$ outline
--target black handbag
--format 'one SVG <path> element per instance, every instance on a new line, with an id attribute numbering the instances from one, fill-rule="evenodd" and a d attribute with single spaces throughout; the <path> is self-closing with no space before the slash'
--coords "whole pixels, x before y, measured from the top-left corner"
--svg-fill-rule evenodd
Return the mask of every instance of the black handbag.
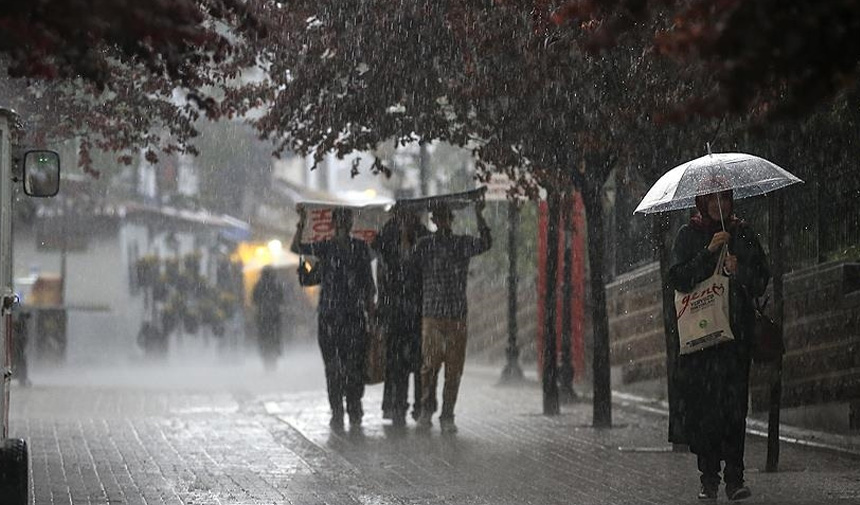
<path id="1" fill-rule="evenodd" d="M 299 265 L 297 271 L 299 284 L 304 287 L 315 286 L 320 284 L 322 279 L 322 268 L 320 263 L 313 264 L 306 260 L 304 256 L 300 256 Z"/>
<path id="2" fill-rule="evenodd" d="M 763 303 L 758 299 L 755 299 L 755 317 L 752 344 L 752 355 L 754 362 L 759 364 L 768 363 L 772 363 L 779 360 L 785 352 L 785 347 L 781 327 L 769 316 L 763 311 L 767 303 L 767 297 Z"/>

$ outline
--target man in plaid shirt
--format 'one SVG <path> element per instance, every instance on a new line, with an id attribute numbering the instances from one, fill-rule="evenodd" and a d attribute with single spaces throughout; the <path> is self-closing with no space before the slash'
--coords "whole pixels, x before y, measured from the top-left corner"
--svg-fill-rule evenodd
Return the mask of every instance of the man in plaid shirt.
<path id="1" fill-rule="evenodd" d="M 439 420 L 443 433 L 455 433 L 454 410 L 465 359 L 467 332 L 467 309 L 466 286 L 470 258 L 486 251 L 491 247 L 491 234 L 482 214 L 484 203 L 483 199 L 475 202 L 475 210 L 480 237 L 457 235 L 452 232 L 453 214 L 447 205 L 440 203 L 431 208 L 433 222 L 437 228 L 436 232 L 420 240 L 414 249 L 423 271 L 422 363 L 421 376 L 423 390 L 422 399 L 422 414 L 418 421 L 419 428 L 428 429 L 432 426 L 431 417 L 437 408 L 436 391 L 437 377 L 443 362 L 445 366 L 445 381 L 443 389 L 443 402 Z"/>

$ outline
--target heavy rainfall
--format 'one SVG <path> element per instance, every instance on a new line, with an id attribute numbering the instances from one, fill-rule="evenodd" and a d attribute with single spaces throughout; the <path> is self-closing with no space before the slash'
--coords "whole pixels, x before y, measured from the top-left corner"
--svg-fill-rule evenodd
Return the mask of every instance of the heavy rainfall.
<path id="1" fill-rule="evenodd" d="M 637 0 L 381 1 L 168 0 L 150 3 L 53 0 L 0 6 L 0 368 L 0 505 L 541 504 L 673 504 L 730 501 L 764 504 L 860 504 L 860 148 L 859 7 L 856 2 L 644 2 Z"/>

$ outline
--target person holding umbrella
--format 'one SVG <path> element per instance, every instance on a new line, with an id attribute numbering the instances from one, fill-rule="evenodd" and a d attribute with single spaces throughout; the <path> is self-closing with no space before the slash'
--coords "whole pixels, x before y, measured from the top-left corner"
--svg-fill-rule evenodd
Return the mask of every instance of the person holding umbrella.
<path id="1" fill-rule="evenodd" d="M 734 339 L 679 357 L 677 378 L 684 416 L 682 428 L 692 452 L 696 454 L 701 483 L 699 499 L 712 500 L 717 498 L 721 469 L 726 484 L 725 491 L 729 500 L 742 500 L 752 495 L 744 480 L 744 457 L 745 429 L 748 404 L 751 343 L 754 320 L 754 299 L 764 294 L 770 278 L 766 255 L 753 229 L 734 214 L 733 190 L 728 189 L 694 197 L 696 211 L 688 223 L 680 228 L 674 243 L 668 282 L 677 292 L 688 293 L 699 283 L 712 276 L 719 260 L 723 259 L 723 273 L 729 277 L 729 322 Z"/>
<path id="2" fill-rule="evenodd" d="M 675 239 L 667 282 L 676 292 L 675 317 L 671 321 L 678 329 L 680 353 L 672 384 L 680 396 L 678 409 L 684 437 L 695 454 L 701 475 L 700 500 L 715 500 L 719 489 L 721 464 L 725 462 L 723 473 L 728 499 L 739 500 L 752 496 L 744 481 L 744 441 L 749 389 L 749 373 L 755 322 L 754 300 L 765 293 L 770 277 L 767 259 L 754 230 L 734 214 L 734 200 L 764 195 L 803 181 L 774 163 L 760 157 L 744 153 L 712 153 L 708 143 L 708 154 L 681 164 L 668 171 L 651 187 L 634 212 L 647 214 L 694 208 L 696 212 L 688 224 L 681 227 Z M 703 317 L 693 321 L 704 336 L 697 341 L 688 340 L 691 334 L 690 315 L 697 310 L 716 309 L 710 315 L 722 317 L 728 328 L 721 322 L 714 327 Z M 708 279 L 716 279 L 710 287 L 698 285 Z M 684 320 L 684 336 L 680 332 L 682 316 Z M 727 303 L 723 296 L 728 289 Z M 728 315 L 723 311 L 728 304 Z"/>

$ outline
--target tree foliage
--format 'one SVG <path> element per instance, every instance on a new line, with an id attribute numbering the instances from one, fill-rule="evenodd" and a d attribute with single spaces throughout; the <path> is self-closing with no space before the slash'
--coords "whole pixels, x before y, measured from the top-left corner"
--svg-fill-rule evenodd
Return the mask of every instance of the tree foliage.
<path id="1" fill-rule="evenodd" d="M 122 161 L 130 161 L 131 150 L 148 149 L 147 158 L 154 159 L 158 150 L 196 153 L 190 141 L 197 134 L 193 123 L 202 116 L 215 118 L 225 113 L 218 101 L 224 87 L 231 85 L 252 62 L 239 60 L 236 48 L 265 37 L 265 25 L 257 20 L 242 1 L 234 0 L 160 0 L 142 3 L 122 0 L 37 0 L 30 2 L 4 2 L 0 12 L 0 63 L 9 75 L 0 96 L 6 106 L 14 106 L 23 112 L 35 142 L 81 137 L 81 165 L 90 170 L 89 151 L 94 148 L 123 152 Z"/>
<path id="2" fill-rule="evenodd" d="M 569 169 L 611 151 L 619 160 L 633 155 L 642 144 L 634 139 L 665 142 L 666 120 L 697 118 L 697 144 L 727 111 L 740 120 L 778 117 L 782 113 L 807 113 L 842 90 L 853 89 L 859 43 L 852 35 L 860 17 L 856 1 L 790 3 L 686 0 L 466 0 L 389 2 L 374 0 L 346 3 L 335 0 L 276 2 L 269 0 L 161 0 L 142 7 L 127 1 L 85 0 L 43 0 L 0 8 L 0 53 L 10 74 L 27 78 L 29 94 L 21 104 L 34 110 L 29 120 L 49 136 L 81 136 L 85 155 L 89 147 L 126 151 L 144 148 L 153 159 L 157 149 L 195 154 L 196 120 L 250 114 L 254 126 L 283 149 L 321 158 L 327 152 L 371 151 L 383 141 L 443 140 L 474 149 L 483 178 L 495 170 L 519 176 L 523 189 L 534 197 L 534 181 L 579 176 Z M 258 76 L 249 79 L 248 69 L 256 69 Z M 388 171 L 380 161 L 373 170 Z"/>
<path id="3" fill-rule="evenodd" d="M 232 49 L 232 43 L 225 31 L 216 29 L 220 21 L 239 35 L 262 26 L 248 11 L 244 2 L 236 0 L 159 0 L 142 3 L 126 0 L 35 0 L 28 2 L 4 2 L 0 15 L 0 51 L 7 55 L 9 76 L 51 80 L 62 78 L 72 79 L 79 78 L 95 84 L 100 88 L 110 87 L 117 80 L 114 74 L 118 64 L 141 65 L 153 74 L 167 76 L 180 85 L 192 87 L 201 84 L 199 69 L 205 63 L 227 61 Z"/>
<path id="4" fill-rule="evenodd" d="M 860 63 L 860 39 L 855 35 L 860 27 L 860 2 L 853 0 L 820 1 L 810 0 L 783 2 L 776 0 L 747 1 L 729 0 L 716 2 L 704 0 L 570 0 L 555 11 L 553 18 L 557 24 L 592 24 L 597 27 L 582 46 L 594 53 L 615 44 L 643 22 L 662 17 L 671 22 L 655 33 L 651 45 L 660 53 L 686 62 L 700 61 L 706 64 L 706 71 L 713 75 L 715 86 L 696 99 L 688 101 L 678 114 L 722 115 L 727 112 L 744 114 L 753 111 L 767 117 L 800 117 L 811 113 L 820 103 L 829 101 L 843 91 L 855 87 Z"/>

